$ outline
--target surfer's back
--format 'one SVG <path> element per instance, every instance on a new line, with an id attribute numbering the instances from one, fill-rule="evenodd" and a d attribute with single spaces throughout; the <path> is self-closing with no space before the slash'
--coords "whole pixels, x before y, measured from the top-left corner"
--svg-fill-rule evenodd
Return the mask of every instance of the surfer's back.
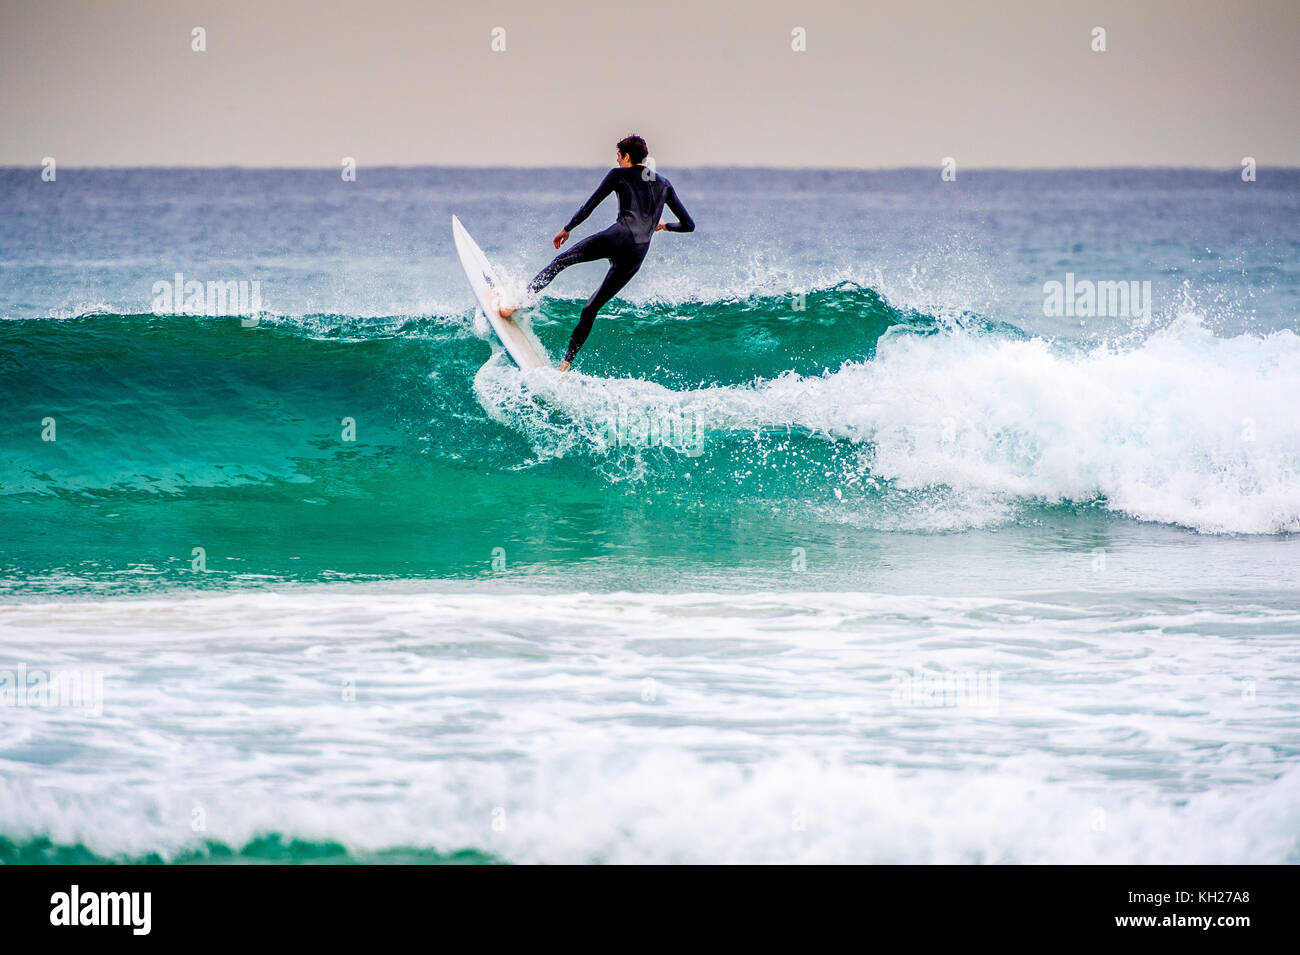
<path id="1" fill-rule="evenodd" d="M 671 182 L 647 166 L 636 165 L 631 167 L 614 167 L 607 175 L 606 179 L 618 197 L 619 207 L 618 221 L 627 226 L 638 243 L 649 242 L 662 215 L 665 205 L 669 206 L 680 221 L 666 226 L 672 231 L 692 232 L 695 224 L 677 198 Z"/>

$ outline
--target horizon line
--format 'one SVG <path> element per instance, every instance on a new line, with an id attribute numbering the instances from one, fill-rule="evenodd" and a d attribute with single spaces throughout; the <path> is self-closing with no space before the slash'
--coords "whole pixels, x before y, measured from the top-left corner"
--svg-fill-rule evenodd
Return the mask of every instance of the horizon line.
<path id="1" fill-rule="evenodd" d="M 990 172 L 1160 171 L 1239 172 L 1242 165 L 1205 165 L 1125 164 L 1016 166 L 991 164 L 959 166 L 957 173 L 975 171 Z M 63 164 L 56 161 L 57 168 L 82 171 L 132 171 L 220 170 L 269 171 L 339 171 L 341 165 L 253 164 L 230 163 L 212 164 L 182 163 L 176 164 Z M 804 171 L 827 172 L 881 172 L 942 171 L 943 165 L 844 166 L 840 165 L 780 165 L 697 163 L 685 163 L 666 166 L 678 170 L 709 170 L 740 169 L 749 171 L 793 172 Z M 357 170 L 404 170 L 437 169 L 511 171 L 588 170 L 594 168 L 604 168 L 605 164 L 559 164 L 549 165 L 426 163 L 383 163 L 372 165 L 357 164 Z M 0 171 L 20 170 L 40 171 L 45 165 L 39 161 L 32 164 L 0 163 Z M 1278 171 L 1300 171 L 1300 165 L 1275 165 L 1256 162 L 1256 168 Z"/>

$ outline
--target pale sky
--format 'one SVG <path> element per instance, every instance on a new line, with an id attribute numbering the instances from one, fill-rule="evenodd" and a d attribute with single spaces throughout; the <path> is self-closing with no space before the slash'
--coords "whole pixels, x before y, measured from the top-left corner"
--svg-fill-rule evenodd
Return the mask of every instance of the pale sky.
<path id="1" fill-rule="evenodd" d="M 1246 155 L 1264 166 L 1300 166 L 1300 4 L 1294 0 L 889 0 L 679 0 L 620 2 L 585 0 L 225 0 L 205 3 L 188 0 L 0 0 L 0 164 L 37 166 L 50 155 L 62 166 L 117 165 L 337 166 L 348 155 L 364 166 L 425 164 L 539 166 L 612 164 L 613 142 L 633 130 L 646 137 L 659 164 L 848 167 L 937 166 L 950 155 L 960 167 L 1161 166 L 1238 167 Z M 206 29 L 206 52 L 190 49 L 194 27 Z M 1107 52 L 1093 52 L 1093 27 L 1105 28 Z M 806 31 L 806 52 L 790 48 L 795 27 Z M 504 29 L 505 52 L 492 51 L 494 28 Z"/>

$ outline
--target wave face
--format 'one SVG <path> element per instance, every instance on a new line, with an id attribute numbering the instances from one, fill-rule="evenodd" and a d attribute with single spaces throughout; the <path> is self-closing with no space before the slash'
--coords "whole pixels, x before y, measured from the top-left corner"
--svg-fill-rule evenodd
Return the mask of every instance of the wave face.
<path id="1" fill-rule="evenodd" d="M 107 314 L 3 322 L 3 519 L 24 531 L 7 537 L 2 556 L 11 570 L 92 577 L 130 573 L 138 583 L 189 575 L 195 546 L 212 552 L 217 579 L 478 575 L 495 547 L 509 548 L 531 565 L 611 559 L 647 535 L 650 553 L 672 563 L 698 559 L 702 535 L 720 560 L 732 560 L 745 540 L 819 540 L 846 546 L 863 531 L 929 532 L 1028 525 L 1054 515 L 1100 515 L 1218 534 L 1267 535 L 1300 531 L 1300 339 L 1290 331 L 1218 337 L 1191 313 L 1125 344 L 1056 343 L 966 313 L 939 317 L 897 308 L 871 288 L 846 284 L 793 298 L 764 296 L 672 306 L 623 303 L 600 320 L 578 375 L 531 381 L 477 335 L 468 313 L 416 318 L 268 317 L 254 328 L 233 319 Z M 548 299 L 533 317 L 534 329 L 552 353 L 561 347 L 581 302 Z"/>

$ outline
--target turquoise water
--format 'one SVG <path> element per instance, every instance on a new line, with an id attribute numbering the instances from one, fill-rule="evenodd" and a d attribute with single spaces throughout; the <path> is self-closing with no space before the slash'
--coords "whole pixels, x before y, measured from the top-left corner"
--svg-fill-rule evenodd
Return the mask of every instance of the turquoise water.
<path id="1" fill-rule="evenodd" d="M 20 845 L 0 838 L 0 865 L 143 865 L 176 864 L 210 865 L 225 864 L 420 864 L 428 865 L 465 864 L 493 864 L 498 862 L 492 856 L 471 850 L 444 855 L 428 850 L 393 850 L 357 854 L 340 843 L 312 843 L 293 840 L 286 842 L 276 832 L 236 848 L 213 842 L 169 856 L 154 853 L 138 856 L 100 856 L 80 844 L 65 846 L 56 845 L 46 838 L 36 838 Z"/>
<path id="2" fill-rule="evenodd" d="M 701 232 L 657 238 L 643 273 L 601 317 L 571 376 L 522 375 L 491 342 L 453 257 L 448 219 L 455 211 L 514 283 L 547 261 L 546 239 L 588 189 L 589 171 L 381 170 L 348 185 L 325 173 L 218 170 L 63 171 L 57 184 L 4 169 L 0 190 L 0 861 L 636 862 L 641 861 L 1276 862 L 1300 860 L 1300 652 L 1297 647 L 1300 505 L 1300 173 L 1276 170 L 1248 185 L 1228 174 L 1146 171 L 971 174 L 959 185 L 928 174 L 686 170 L 672 176 Z M 1152 283 L 1149 315 L 1045 315 L 1043 285 L 1067 277 Z M 257 318 L 156 308 L 154 286 L 179 272 L 198 280 L 259 282 Z M 561 351 L 599 267 L 570 269 L 526 319 L 551 354 Z"/>

